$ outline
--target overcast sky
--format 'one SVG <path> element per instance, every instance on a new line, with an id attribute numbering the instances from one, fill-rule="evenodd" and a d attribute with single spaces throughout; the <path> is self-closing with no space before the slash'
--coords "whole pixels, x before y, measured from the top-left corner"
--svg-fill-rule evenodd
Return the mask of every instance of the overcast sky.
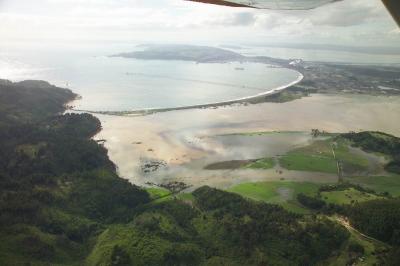
<path id="1" fill-rule="evenodd" d="M 309 11 L 283 11 L 257 10 L 242 8 L 232 8 L 208 5 L 177 0 L 14 0 L 0 0 L 0 31 L 2 42 L 44 42 L 116 41 L 120 42 L 131 41 L 140 43 L 155 42 L 165 43 L 236 44 L 261 44 L 271 42 L 323 43 L 328 44 L 360 46 L 389 46 L 400 47 L 400 31 L 379 0 L 346 0 Z"/>

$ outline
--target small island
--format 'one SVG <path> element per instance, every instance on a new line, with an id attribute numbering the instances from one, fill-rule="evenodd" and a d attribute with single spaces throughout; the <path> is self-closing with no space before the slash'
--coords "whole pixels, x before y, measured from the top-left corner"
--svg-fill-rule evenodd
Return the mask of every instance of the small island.
<path id="1" fill-rule="evenodd" d="M 174 60 L 193 61 L 199 63 L 208 62 L 227 62 L 245 60 L 245 57 L 237 53 L 227 50 L 219 48 L 206 46 L 180 45 L 147 45 L 143 51 L 139 51 L 123 53 L 112 55 L 112 57 L 119 57 L 140 59 L 147 60 Z"/>

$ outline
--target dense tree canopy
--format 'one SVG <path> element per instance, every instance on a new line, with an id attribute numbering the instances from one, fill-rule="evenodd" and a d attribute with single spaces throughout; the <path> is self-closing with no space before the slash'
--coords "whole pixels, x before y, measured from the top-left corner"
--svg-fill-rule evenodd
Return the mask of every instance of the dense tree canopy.
<path id="1" fill-rule="evenodd" d="M 380 200 L 376 200 L 360 203 L 353 207 L 351 209 L 348 213 L 352 223 L 363 232 L 373 237 L 390 244 L 400 246 L 400 199 L 384 199 Z"/>
<path id="2" fill-rule="evenodd" d="M 17 259 L 52 261 L 64 254 L 63 263 L 80 258 L 79 246 L 86 244 L 106 222 L 125 221 L 133 216 L 135 207 L 149 201 L 149 194 L 117 176 L 114 164 L 109 160 L 106 149 L 91 138 L 101 129 L 100 120 L 88 114 L 59 114 L 65 110 L 65 104 L 77 97 L 70 90 L 62 89 L 40 81 L 28 81 L 16 83 L 0 80 L 0 239 L 8 242 L 14 251 L 6 251 L 0 244 L 0 265 L 15 265 Z M 28 252 L 17 252 L 22 249 Z"/>

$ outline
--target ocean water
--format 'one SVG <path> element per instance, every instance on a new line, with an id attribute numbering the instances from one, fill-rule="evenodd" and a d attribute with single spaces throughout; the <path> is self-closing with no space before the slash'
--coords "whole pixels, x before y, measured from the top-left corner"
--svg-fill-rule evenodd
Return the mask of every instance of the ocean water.
<path id="1" fill-rule="evenodd" d="M 100 111 L 108 110 L 112 111 L 131 110 L 150 108 L 165 108 L 210 103 L 231 100 L 261 93 L 290 83 L 297 79 L 300 74 L 295 71 L 282 68 L 271 68 L 265 64 L 249 63 L 206 63 L 196 64 L 196 62 L 129 59 L 107 56 L 114 53 L 133 50 L 133 45 L 131 48 L 125 47 L 118 49 L 91 49 L 87 47 L 70 49 L 63 47 L 44 49 L 14 49 L 10 48 L 0 51 L 0 78 L 9 79 L 15 81 L 27 79 L 39 79 L 48 81 L 58 86 L 67 87 L 82 96 L 82 99 L 73 103 L 77 109 Z"/>
<path id="2" fill-rule="evenodd" d="M 220 63 L 198 64 L 194 62 L 128 59 L 108 56 L 117 53 L 131 51 L 137 49 L 137 44 L 129 43 L 83 43 L 78 45 L 60 44 L 48 45 L 26 45 L 0 44 L 0 78 L 16 81 L 28 79 L 39 79 L 48 81 L 58 86 L 67 87 L 82 96 L 81 100 L 74 102 L 76 109 L 96 111 L 114 111 L 135 110 L 151 108 L 167 108 L 227 101 L 254 95 L 288 84 L 297 79 L 299 74 L 294 71 L 282 68 L 271 68 L 267 65 L 254 63 Z M 400 64 L 400 56 L 356 53 L 340 51 L 314 50 L 262 47 L 243 47 L 234 51 L 248 56 L 263 55 L 281 58 L 300 58 L 313 61 L 340 62 L 363 64 Z"/>
<path id="3" fill-rule="evenodd" d="M 400 66 L 400 47 L 398 53 L 394 54 L 379 54 L 360 52 L 343 51 L 333 50 L 310 49 L 292 48 L 268 47 L 256 47 L 244 46 L 239 49 L 228 49 L 248 56 L 268 56 L 276 58 L 289 59 L 302 59 L 306 61 L 328 62 L 352 64 L 362 64 L 385 65 L 395 65 Z"/>

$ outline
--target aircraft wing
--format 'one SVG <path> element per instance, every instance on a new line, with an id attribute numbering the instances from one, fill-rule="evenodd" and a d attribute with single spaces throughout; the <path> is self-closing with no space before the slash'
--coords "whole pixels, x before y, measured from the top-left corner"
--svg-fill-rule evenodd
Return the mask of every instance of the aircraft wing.
<path id="1" fill-rule="evenodd" d="M 392 16 L 400 27 L 400 1 L 398 0 L 382 0 L 387 9 L 388 9 Z"/>
<path id="2" fill-rule="evenodd" d="M 248 7 L 264 9 L 292 10 L 303 10 L 312 9 L 332 2 L 343 1 L 341 0 L 188 0 L 190 1 L 221 5 L 237 7 Z"/>
<path id="3" fill-rule="evenodd" d="M 244 7 L 264 9 L 289 10 L 304 10 L 311 9 L 327 4 L 344 0 L 186 0 L 189 1 L 198 2 L 212 4 L 229 6 L 234 7 Z M 382 1 L 396 22 L 400 27 L 400 0 L 382 0 Z"/>

